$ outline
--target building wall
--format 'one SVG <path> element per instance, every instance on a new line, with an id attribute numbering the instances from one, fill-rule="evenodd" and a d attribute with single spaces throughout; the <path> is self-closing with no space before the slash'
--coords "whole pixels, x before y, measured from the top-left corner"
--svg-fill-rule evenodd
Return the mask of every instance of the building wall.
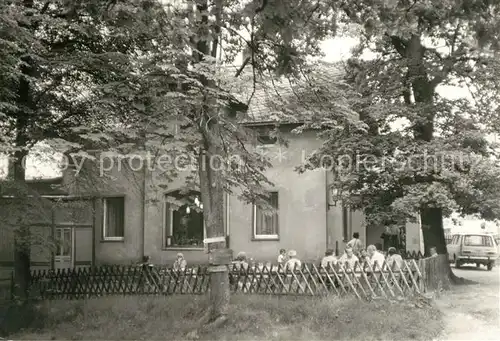
<path id="1" fill-rule="evenodd" d="M 301 135 L 289 135 L 289 149 L 273 145 L 266 146 L 266 155 L 270 157 L 273 167 L 267 170 L 266 175 L 270 181 L 274 183 L 274 187 L 268 189 L 279 192 L 279 240 L 275 241 L 267 240 L 252 240 L 253 234 L 252 205 L 243 203 L 233 196 L 230 198 L 229 209 L 229 217 L 231 248 L 236 252 L 243 251 L 256 260 L 261 261 L 275 261 L 281 248 L 288 250 L 295 249 L 300 259 L 307 260 L 316 260 L 323 256 L 326 248 L 326 172 L 322 170 L 308 171 L 302 174 L 297 173 L 294 168 L 302 162 L 305 155 L 319 147 L 321 143 L 312 132 L 306 132 Z"/>
<path id="2" fill-rule="evenodd" d="M 349 216 L 347 237 L 343 235 L 343 226 L 342 205 L 327 207 L 327 187 L 331 180 L 330 175 L 324 170 L 308 171 L 302 174 L 295 171 L 295 167 L 304 161 L 306 155 L 321 145 L 314 132 L 306 132 L 301 135 L 289 135 L 289 148 L 274 145 L 266 145 L 263 154 L 271 158 L 273 167 L 267 170 L 266 175 L 275 186 L 268 190 L 277 190 L 279 194 L 279 221 L 280 237 L 278 241 L 264 240 L 253 240 L 252 206 L 239 201 L 236 195 L 228 197 L 227 213 L 225 223 L 230 242 L 230 247 L 235 252 L 244 251 L 251 257 L 259 261 L 274 261 L 280 249 L 295 249 L 301 259 L 310 261 L 320 259 L 327 248 L 337 249 L 341 254 L 354 232 L 358 232 L 366 245 L 381 242 L 380 236 L 384 230 L 366 229 L 362 212 L 351 212 Z M 182 252 L 189 264 L 206 263 L 208 257 L 204 249 L 168 248 L 163 247 L 164 235 L 163 198 L 166 193 L 185 187 L 186 177 L 191 172 L 180 172 L 175 178 L 165 181 L 166 175 L 156 169 L 142 176 L 145 188 L 145 198 L 137 189 L 137 174 L 134 175 L 134 186 L 127 187 L 123 184 L 130 184 L 130 174 L 124 172 L 122 167 L 122 172 L 112 171 L 116 178 L 114 183 L 115 189 L 106 191 L 112 194 L 126 193 L 126 237 L 123 243 L 101 242 L 102 217 L 96 216 L 96 262 L 125 262 L 139 258 L 142 254 L 150 256 L 152 262 L 158 264 L 172 264 L 178 252 Z M 131 231 L 131 223 L 145 228 Z M 144 216 L 140 214 L 144 208 Z"/>
<path id="3" fill-rule="evenodd" d="M 94 214 L 94 250 L 95 264 L 128 264 L 142 260 L 143 250 L 143 221 L 144 183 L 145 175 L 144 168 L 139 167 L 139 159 L 125 160 L 119 162 L 114 160 L 114 168 L 104 154 L 100 159 L 95 162 L 87 161 L 82 170 L 78 173 L 74 170 L 65 172 L 64 182 L 69 195 L 95 197 Z M 106 241 L 103 237 L 103 197 L 123 196 L 125 212 L 124 223 L 124 239 L 120 241 Z"/>
<path id="4" fill-rule="evenodd" d="M 146 199 L 144 203 L 145 214 L 144 217 L 144 254 L 150 257 L 151 262 L 158 264 L 171 264 L 175 261 L 177 253 L 182 252 L 188 264 L 197 264 L 206 263 L 208 259 L 208 255 L 206 254 L 204 249 L 174 248 L 164 248 L 164 233 L 163 229 L 164 225 L 164 204 L 163 202 L 165 194 L 183 188 L 186 183 L 186 176 L 190 173 L 184 172 L 179 175 L 165 186 L 158 186 L 161 181 L 161 174 L 148 174 L 146 181 Z"/>
<path id="5" fill-rule="evenodd" d="M 325 187 L 326 181 L 325 172 L 321 170 L 300 174 L 294 170 L 308 153 L 319 147 L 321 142 L 317 140 L 314 133 L 307 132 L 302 135 L 288 135 L 290 144 L 288 148 L 271 145 L 264 146 L 263 154 L 271 159 L 273 167 L 267 170 L 266 175 L 275 186 L 268 189 L 279 191 L 279 241 L 260 241 L 252 240 L 253 229 L 252 206 L 241 202 L 237 197 L 237 193 L 226 198 L 225 206 L 227 210 L 225 217 L 226 231 L 229 235 L 230 247 L 236 253 L 243 251 L 256 260 L 275 260 L 281 248 L 297 250 L 300 258 L 309 260 L 321 258 L 326 248 L 326 196 Z M 163 198 L 166 193 L 182 188 L 185 184 L 185 177 L 188 173 L 180 173 L 178 177 L 160 187 L 161 176 L 154 172 L 146 177 L 146 192 L 144 229 L 145 254 L 150 256 L 153 263 L 170 264 L 175 260 L 177 252 L 182 252 L 189 263 L 207 263 L 208 256 L 203 249 L 163 248 Z"/>
<path id="6" fill-rule="evenodd" d="M 423 242 L 423 238 L 420 224 L 419 220 L 416 222 L 407 222 L 406 227 L 406 247 L 407 251 L 424 252 Z"/>

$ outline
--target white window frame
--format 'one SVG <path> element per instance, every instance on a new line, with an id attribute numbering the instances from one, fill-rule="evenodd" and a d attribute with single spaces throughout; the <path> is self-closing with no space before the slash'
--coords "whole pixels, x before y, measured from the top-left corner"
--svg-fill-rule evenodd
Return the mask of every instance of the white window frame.
<path id="1" fill-rule="evenodd" d="M 163 196 L 162 215 L 162 244 L 162 248 L 170 250 L 176 249 L 185 250 L 203 250 L 204 247 L 180 246 L 169 246 L 166 242 L 167 236 L 173 236 L 173 212 L 175 211 L 170 205 L 169 210 L 169 220 L 167 223 L 167 218 L 166 211 L 168 203 L 165 199 L 168 193 Z M 206 229 L 205 222 L 203 219 L 203 238 L 205 239 L 207 238 L 206 233 Z"/>
<path id="2" fill-rule="evenodd" d="M 108 199 L 120 198 L 123 199 L 124 203 L 124 207 L 123 214 L 125 215 L 125 199 L 126 198 L 117 196 L 118 197 L 109 197 L 103 198 L 103 218 L 102 222 L 103 226 L 103 240 L 108 241 L 122 241 L 124 240 L 124 236 L 119 236 L 110 237 L 106 236 L 107 232 L 107 222 L 106 224 L 107 218 L 107 205 Z M 124 229 L 123 233 L 125 234 L 125 216 L 123 218 L 123 225 L 124 223 L 123 229 Z"/>
<path id="3" fill-rule="evenodd" d="M 278 197 L 278 209 L 276 213 L 277 214 L 278 224 L 277 228 L 279 233 L 275 234 L 257 234 L 257 205 L 255 204 L 252 205 L 253 215 L 252 214 L 253 239 L 256 240 L 277 240 L 279 239 L 280 227 L 280 218 L 279 211 L 280 213 L 279 207 L 280 207 L 279 203 L 280 199 L 279 191 L 277 190 L 271 190 L 268 192 L 273 193 L 277 193 Z"/>

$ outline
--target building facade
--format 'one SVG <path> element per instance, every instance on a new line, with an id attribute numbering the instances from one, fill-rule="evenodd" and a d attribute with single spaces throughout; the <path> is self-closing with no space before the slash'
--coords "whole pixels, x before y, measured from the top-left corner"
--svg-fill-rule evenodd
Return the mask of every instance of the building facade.
<path id="1" fill-rule="evenodd" d="M 141 166 L 139 158 L 133 158 L 112 164 L 104 157 L 95 162 L 87 162 L 78 173 L 75 168 L 66 170 L 60 182 L 61 189 L 57 194 L 45 193 L 44 198 L 53 204 L 45 222 L 33 222 L 42 240 L 54 240 L 54 245 L 40 245 L 35 242 L 32 251 L 32 264 L 34 268 L 63 268 L 105 264 L 129 264 L 141 261 L 145 255 L 155 264 L 172 264 L 179 252 L 183 253 L 188 263 L 195 264 L 205 263 L 208 259 L 203 242 L 206 236 L 203 222 L 201 196 L 197 191 L 185 193 L 185 177 L 188 173 L 181 173 L 166 187 L 158 187 L 153 180 L 162 174 L 155 174 L 156 170 Z M 229 247 L 236 253 L 242 251 L 257 261 L 275 261 L 280 249 L 294 249 L 302 261 L 318 261 L 329 248 L 342 252 L 355 231 L 366 244 L 382 244 L 383 228 L 367 228 L 361 212 L 351 211 L 340 202 L 336 202 L 330 197 L 331 172 L 321 169 L 299 173 L 295 169 L 306 157 L 321 144 L 314 131 L 306 131 L 299 135 L 293 134 L 285 125 L 283 134 L 290 140 L 287 148 L 276 144 L 265 144 L 260 146 L 262 154 L 270 158 L 273 166 L 265 173 L 274 186 L 267 189 L 271 194 L 271 204 L 277 212 L 270 216 L 264 214 L 259 207 L 239 201 L 236 194 L 225 196 L 224 203 L 224 224 Z M 421 234 L 419 225 L 407 223 L 405 241 L 408 252 L 421 250 Z M 3 266 L 9 266 L 13 259 L 12 236 L 5 235 L 2 239 L 1 261 Z"/>

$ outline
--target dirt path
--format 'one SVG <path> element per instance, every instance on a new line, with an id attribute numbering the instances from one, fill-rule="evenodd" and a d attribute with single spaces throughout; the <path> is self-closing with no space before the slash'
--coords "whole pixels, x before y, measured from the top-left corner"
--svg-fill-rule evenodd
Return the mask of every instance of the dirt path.
<path id="1" fill-rule="evenodd" d="M 500 300 L 500 277 L 499 268 L 495 267 L 491 272 L 484 269 L 473 269 L 455 270 L 455 273 L 459 276 L 479 282 L 481 284 L 458 287 L 452 292 L 442 296 L 437 301 L 439 308 L 444 312 L 445 328 L 442 337 L 438 339 L 443 341 L 464 340 L 498 340 L 500 333 L 500 314 L 499 310 Z"/>

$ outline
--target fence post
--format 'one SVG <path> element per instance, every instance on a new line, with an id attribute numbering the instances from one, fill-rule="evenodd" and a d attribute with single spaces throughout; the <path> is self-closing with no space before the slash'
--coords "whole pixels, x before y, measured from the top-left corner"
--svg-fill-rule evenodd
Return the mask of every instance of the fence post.
<path id="1" fill-rule="evenodd" d="M 419 259 L 418 261 L 418 265 L 420 272 L 421 276 L 420 283 L 421 288 L 420 289 L 422 293 L 428 292 L 427 291 L 427 287 L 428 289 L 427 282 L 427 275 L 426 260 L 424 259 Z"/>

